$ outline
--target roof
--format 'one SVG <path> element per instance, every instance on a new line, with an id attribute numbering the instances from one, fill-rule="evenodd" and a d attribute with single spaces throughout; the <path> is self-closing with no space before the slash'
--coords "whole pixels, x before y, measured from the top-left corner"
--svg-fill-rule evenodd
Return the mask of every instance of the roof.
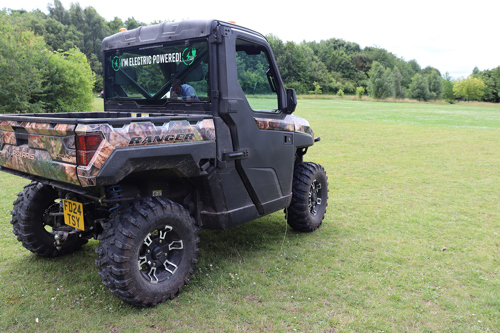
<path id="1" fill-rule="evenodd" d="M 120 48 L 131 47 L 139 45 L 181 40 L 193 38 L 206 37 L 219 25 L 223 25 L 248 32 L 248 33 L 257 34 L 263 37 L 261 34 L 243 27 L 213 19 L 207 20 L 186 20 L 178 22 L 166 22 L 159 24 L 148 26 L 142 26 L 132 30 L 127 30 L 105 38 L 102 44 L 102 51 Z"/>

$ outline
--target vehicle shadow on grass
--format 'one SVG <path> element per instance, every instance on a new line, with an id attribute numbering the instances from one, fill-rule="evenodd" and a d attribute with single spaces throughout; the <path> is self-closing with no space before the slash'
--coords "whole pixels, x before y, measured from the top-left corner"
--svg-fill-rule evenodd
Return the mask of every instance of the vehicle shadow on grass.
<path id="1" fill-rule="evenodd" d="M 199 246 L 200 250 L 208 256 L 219 256 L 223 257 L 226 255 L 230 256 L 236 252 L 240 255 L 246 255 L 251 256 L 257 250 L 269 250 L 274 251 L 279 248 L 283 240 L 287 233 L 301 234 L 288 227 L 283 214 L 276 213 L 271 215 L 255 220 L 227 230 L 203 230 L 199 232 L 200 242 Z"/>

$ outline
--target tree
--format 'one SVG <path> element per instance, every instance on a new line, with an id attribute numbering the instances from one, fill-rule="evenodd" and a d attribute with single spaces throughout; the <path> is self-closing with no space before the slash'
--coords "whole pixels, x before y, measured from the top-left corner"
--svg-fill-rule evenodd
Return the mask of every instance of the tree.
<path id="1" fill-rule="evenodd" d="M 131 30 L 139 27 L 145 25 L 145 24 L 137 20 L 133 17 L 129 17 L 124 23 L 125 27 L 129 30 Z"/>
<path id="2" fill-rule="evenodd" d="M 500 90 L 500 66 L 490 70 L 478 71 L 477 66 L 473 72 L 473 76 L 481 79 L 486 85 L 482 99 L 488 102 L 500 102 L 500 98 L 499 94 Z"/>
<path id="3" fill-rule="evenodd" d="M 427 75 L 427 79 L 429 88 L 429 91 L 433 99 L 440 99 L 443 92 L 443 83 L 440 75 L 438 71 L 437 70 L 433 70 Z"/>
<path id="4" fill-rule="evenodd" d="M 54 4 L 53 5 L 49 4 L 47 8 L 49 11 L 49 16 L 64 25 L 69 25 L 70 23 L 70 17 L 69 13 L 64 7 L 61 1 L 59 0 L 54 0 Z"/>
<path id="5" fill-rule="evenodd" d="M 415 74 L 420 73 L 422 70 L 420 66 L 416 60 L 414 59 L 413 59 L 409 61 L 408 64 L 411 68 Z"/>
<path id="6" fill-rule="evenodd" d="M 446 72 L 442 79 L 443 89 L 443 91 L 442 98 L 448 101 L 453 101 L 455 97 L 455 95 L 453 91 L 453 86 L 454 84 L 452 79 L 448 72 Z"/>
<path id="7" fill-rule="evenodd" d="M 81 41 L 83 36 L 82 32 L 76 30 L 75 26 L 66 26 L 55 20 L 49 17 L 45 22 L 45 29 L 44 38 L 46 43 L 55 51 L 60 50 L 66 51 L 72 48 L 77 47 L 81 47 Z"/>
<path id="8" fill-rule="evenodd" d="M 427 67 L 420 71 L 419 73 L 424 76 L 427 76 L 434 72 L 437 72 L 438 76 L 441 76 L 441 74 L 438 69 L 435 68 L 431 66 L 427 66 Z"/>
<path id="9" fill-rule="evenodd" d="M 101 56 L 102 58 L 101 51 L 102 41 L 109 33 L 109 29 L 105 22 L 104 18 L 101 17 L 93 7 L 86 7 L 83 11 L 85 21 L 84 44 L 84 48 L 82 50 L 88 58 L 93 52 L 102 61 Z"/>
<path id="10" fill-rule="evenodd" d="M 7 19 L 5 11 L 0 11 L 0 113 L 31 112 L 42 112 L 44 104 L 40 99 L 44 93 L 46 82 L 43 78 L 47 69 L 43 66 L 46 62 L 46 45 L 42 37 L 36 36 L 33 32 L 22 29 L 18 26 L 11 24 Z"/>
<path id="11" fill-rule="evenodd" d="M 398 65 L 397 57 L 392 53 L 382 48 L 375 46 L 371 47 L 370 45 L 370 47 L 366 47 L 365 46 L 364 51 L 373 62 L 373 63 L 377 62 L 381 64 L 384 68 L 393 68 Z"/>
<path id="12" fill-rule="evenodd" d="M 47 78 L 50 83 L 43 99 L 47 110 L 50 112 L 74 112 L 89 111 L 94 97 L 92 92 L 94 86 L 95 76 L 90 67 L 84 54 L 77 49 L 72 49 L 66 52 L 51 52 L 48 58 L 48 71 Z"/>
<path id="13" fill-rule="evenodd" d="M 103 90 L 103 67 L 97 56 L 95 54 L 91 54 L 89 58 L 88 57 L 88 62 L 92 71 L 95 75 L 96 78 L 94 86 L 94 91 L 95 91 L 99 92 Z"/>
<path id="14" fill-rule="evenodd" d="M 30 30 L 37 36 L 43 36 L 45 33 L 45 22 L 48 16 L 39 10 L 35 10 L 29 13 L 25 11 L 21 10 L 10 10 L 10 14 L 6 17 L 9 22 L 14 25 L 24 27 Z"/>
<path id="15" fill-rule="evenodd" d="M 320 76 L 328 72 L 320 73 L 321 69 L 316 66 L 309 68 L 306 65 L 312 63 L 311 57 L 315 57 L 312 50 L 306 46 L 296 44 L 290 41 L 285 43 L 275 36 L 271 34 L 266 36 L 271 46 L 283 81 L 287 87 L 292 87 L 300 93 L 305 93 L 312 88 L 312 82 L 317 81 L 323 86 L 327 83 L 324 79 L 320 79 L 311 73 L 318 71 L 316 74 Z"/>
<path id="16" fill-rule="evenodd" d="M 120 29 L 125 27 L 125 25 L 121 19 L 117 17 L 113 17 L 115 18 L 111 21 L 107 23 L 111 33 L 114 34 L 114 33 L 118 33 Z"/>
<path id="17" fill-rule="evenodd" d="M 429 90 L 428 83 L 428 82 L 425 77 L 418 73 L 412 78 L 412 83 L 410 84 L 409 91 L 409 97 L 421 101 L 426 101 L 431 99 L 436 95 L 432 95 Z"/>
<path id="18" fill-rule="evenodd" d="M 0 113 L 31 112 L 68 112 L 89 110 L 93 96 L 92 89 L 94 82 L 94 76 L 84 54 L 76 49 L 72 49 L 66 52 L 51 52 L 49 47 L 41 36 L 37 36 L 26 27 L 14 24 L 8 20 L 4 12 L 0 11 L 0 101 Z M 59 27 L 60 23 L 51 19 L 54 24 Z"/>
<path id="19" fill-rule="evenodd" d="M 302 44 L 301 49 L 306 57 L 306 64 L 310 65 L 306 67 L 305 74 L 305 78 L 302 84 L 305 88 L 304 94 L 305 93 L 312 88 L 311 82 L 316 82 L 322 87 L 324 87 L 325 92 L 332 92 L 335 88 L 331 83 L 336 82 L 328 71 L 325 64 L 321 61 L 318 58 L 306 44 Z"/>
<path id="20" fill-rule="evenodd" d="M 375 60 L 369 73 L 370 77 L 368 89 L 370 96 L 377 99 L 384 99 L 390 97 L 394 95 L 394 89 L 392 80 L 391 76 L 391 72 L 390 68 L 385 69 L 381 64 L 376 61 Z"/>
<path id="21" fill-rule="evenodd" d="M 470 77 L 458 79 L 454 85 L 453 90 L 456 96 L 463 97 L 469 101 L 472 99 L 475 100 L 481 100 L 482 96 L 484 95 L 484 91 L 486 87 L 485 83 L 479 78 L 474 77 L 472 76 L 468 76 Z"/>
<path id="22" fill-rule="evenodd" d="M 84 31 L 86 27 L 85 20 L 85 16 L 83 10 L 78 2 L 76 3 L 71 3 L 69 11 L 69 13 L 71 25 L 75 26 L 78 30 L 83 32 Z"/>
<path id="23" fill-rule="evenodd" d="M 338 50 L 333 50 L 329 55 L 326 60 L 325 64 L 329 71 L 342 73 L 342 77 L 350 79 L 354 79 L 356 74 L 357 70 L 351 58 L 342 48 Z"/>
<path id="24" fill-rule="evenodd" d="M 308 79 L 307 76 L 307 61 L 305 53 L 299 45 L 289 41 L 285 43 L 275 36 L 271 34 L 267 36 L 267 38 L 271 46 L 283 80 L 286 83 L 297 82 L 306 83 Z"/>
<path id="25" fill-rule="evenodd" d="M 402 86 L 402 76 L 397 66 L 396 65 L 393 69 L 392 74 L 392 78 L 394 90 L 394 94 L 395 98 L 400 99 L 406 98 L 405 97 L 405 92 Z"/>

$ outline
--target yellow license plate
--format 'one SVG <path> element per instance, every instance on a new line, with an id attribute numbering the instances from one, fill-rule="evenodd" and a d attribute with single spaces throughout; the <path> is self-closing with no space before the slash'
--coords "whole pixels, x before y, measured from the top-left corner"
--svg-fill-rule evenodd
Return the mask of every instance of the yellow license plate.
<path id="1" fill-rule="evenodd" d="M 78 229 L 84 231 L 84 225 L 83 206 L 81 203 L 70 200 L 64 199 L 62 201 L 63 205 L 64 217 L 64 224 L 68 225 Z"/>

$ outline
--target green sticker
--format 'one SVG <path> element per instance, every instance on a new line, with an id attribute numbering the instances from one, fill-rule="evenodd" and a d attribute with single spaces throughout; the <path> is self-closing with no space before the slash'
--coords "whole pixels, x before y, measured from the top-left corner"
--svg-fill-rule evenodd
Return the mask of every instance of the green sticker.
<path id="1" fill-rule="evenodd" d="M 119 56 L 115 56 L 112 61 L 112 67 L 115 71 L 119 71 L 120 70 L 120 66 L 121 62 Z"/>
<path id="2" fill-rule="evenodd" d="M 193 63 L 196 56 L 196 49 L 193 49 L 187 48 L 183 51 L 182 56 L 182 60 L 184 64 L 189 66 L 190 65 Z"/>

